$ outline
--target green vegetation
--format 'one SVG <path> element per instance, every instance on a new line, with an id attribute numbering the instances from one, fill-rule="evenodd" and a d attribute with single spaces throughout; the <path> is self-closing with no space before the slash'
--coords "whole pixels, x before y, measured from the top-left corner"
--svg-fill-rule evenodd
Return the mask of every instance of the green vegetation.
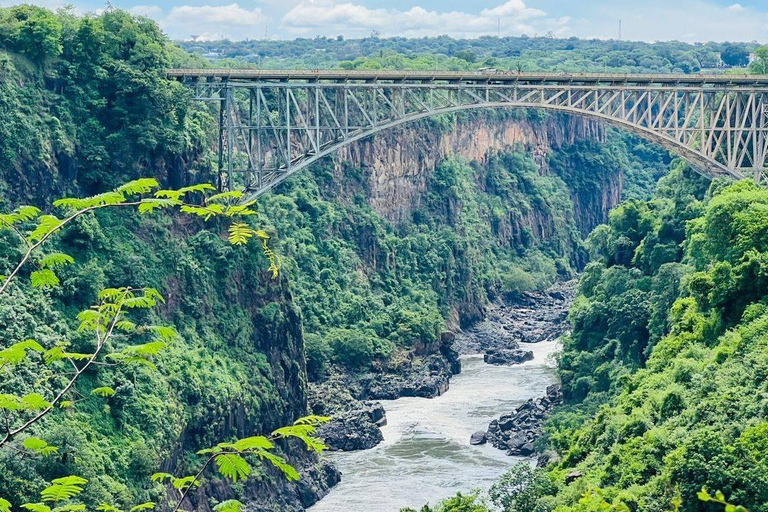
<path id="1" fill-rule="evenodd" d="M 332 371 L 358 372 L 405 352 L 434 347 L 447 323 L 476 320 L 489 299 L 544 287 L 584 266 L 588 247 L 594 261 L 584 271 L 560 370 L 569 405 L 551 419 L 546 441 L 562 458 L 545 472 L 517 466 L 490 491 L 491 504 L 509 511 L 630 510 L 719 510 L 736 502 L 754 511 L 767 510 L 765 358 L 768 193 L 749 183 L 710 185 L 679 164 L 659 186 L 653 201 L 648 192 L 669 163 L 666 153 L 609 129 L 604 144 L 582 141 L 553 150 L 543 168 L 522 147 L 491 154 L 481 164 L 454 156 L 439 162 L 414 201 L 391 219 L 373 204 L 370 171 L 327 159 L 260 200 L 258 211 L 236 211 L 228 196 L 211 197 L 199 183 L 217 181 L 217 169 L 209 150 L 215 138 L 215 116 L 192 103 L 181 85 L 163 79 L 164 66 L 205 64 L 168 42 L 154 23 L 114 9 L 85 17 L 28 6 L 0 9 L 0 134 L 0 196 L 4 201 L 0 250 L 0 306 L 1 408 L 9 419 L 6 436 L 43 411 L 50 411 L 1 443 L 16 449 L 0 450 L 0 512 L 26 504 L 32 512 L 72 511 L 104 505 L 103 512 L 138 511 L 165 500 L 171 487 L 188 493 L 203 473 L 220 494 L 203 494 L 217 512 L 235 512 L 242 504 L 215 498 L 239 493 L 243 476 L 273 489 L 282 470 L 293 479 L 292 458 L 303 453 L 278 438 L 297 437 L 313 450 L 315 418 L 304 421 L 306 379 L 321 379 Z M 714 67 L 718 56 L 737 66 L 755 45 L 689 45 L 516 38 L 463 41 L 429 37 L 422 40 L 329 40 L 220 44 L 222 53 L 267 65 L 352 68 L 541 69 L 560 71 L 698 71 Z M 81 327 L 93 305 L 113 311 L 134 300 L 147 304 L 123 327 L 138 337 L 134 342 L 99 338 Z M 439 136 L 467 121 L 525 122 L 537 127 L 566 121 L 537 111 L 443 116 L 419 126 Z M 582 244 L 582 233 L 601 220 L 606 202 L 598 192 L 623 173 L 625 203 Z M 422 510 L 482 512 L 490 506 L 471 493 Z M 99 199 L 58 203 L 65 210 L 89 210 L 64 225 L 48 202 L 53 196 L 95 196 Z M 156 181 L 121 197 L 109 194 L 122 184 L 150 174 L 170 190 L 158 196 Z M 16 264 L 33 244 L 55 231 L 55 241 L 19 271 Z M 56 394 L 70 382 L 56 370 L 66 361 L 77 370 L 76 396 Z M 159 347 L 151 336 L 160 324 L 176 326 L 173 342 Z M 106 365 L 86 365 L 99 346 L 119 360 L 93 359 Z M 760 48 L 751 70 L 764 73 L 767 53 Z M 90 207 L 111 201 L 136 203 L 121 210 Z M 169 207 L 168 215 L 141 215 Z M 247 215 L 247 222 L 229 220 L 230 215 Z M 113 312 L 110 323 L 129 321 Z M 308 54 L 309 45 L 330 51 Z M 575 469 L 582 475 L 564 482 Z"/>
<path id="2" fill-rule="evenodd" d="M 576 511 L 602 509 L 600 503 L 609 504 L 611 510 L 667 511 L 674 506 L 684 511 L 738 509 L 724 499 L 755 511 L 767 510 L 768 495 L 765 406 L 766 342 L 765 265 L 767 249 L 765 217 L 768 193 L 750 182 L 708 184 L 681 164 L 659 183 L 656 198 L 649 202 L 629 201 L 612 212 L 609 223 L 596 229 L 588 239 L 594 258 L 580 279 L 580 294 L 570 314 L 574 332 L 565 341 L 560 370 L 569 405 L 552 417 L 547 428 L 549 445 L 561 454 L 561 459 L 538 477 L 548 479 L 551 488 L 540 491 L 536 510 Z M 578 476 L 566 485 L 564 476 L 575 471 Z M 722 494 L 710 496 L 702 488 L 721 490 Z"/>
<path id="3" fill-rule="evenodd" d="M 650 43 L 633 41 L 566 39 L 543 37 L 482 37 L 475 39 L 457 39 L 442 36 L 415 39 L 397 38 L 382 39 L 373 37 L 355 40 L 321 37 L 291 41 L 269 40 L 193 42 L 178 43 L 188 52 L 216 57 L 218 65 L 257 66 L 269 69 L 306 68 L 457 70 L 492 68 L 506 71 L 605 72 L 621 73 L 644 72 L 676 72 L 685 73 L 718 72 L 718 56 L 728 66 L 741 67 L 741 73 L 758 44 L 728 43 L 689 44 L 676 41 Z"/>

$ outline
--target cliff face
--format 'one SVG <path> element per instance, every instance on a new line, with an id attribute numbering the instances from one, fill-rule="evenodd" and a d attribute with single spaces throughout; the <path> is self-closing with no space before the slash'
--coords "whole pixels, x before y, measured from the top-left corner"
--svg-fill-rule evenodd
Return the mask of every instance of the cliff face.
<path id="1" fill-rule="evenodd" d="M 503 119 L 479 115 L 453 123 L 449 128 L 434 127 L 428 122 L 407 125 L 381 133 L 340 150 L 337 158 L 336 173 L 341 179 L 345 165 L 365 168 L 369 202 L 376 212 L 388 220 L 397 223 L 408 221 L 412 212 L 418 207 L 427 188 L 429 177 L 440 161 L 451 155 L 459 155 L 469 161 L 486 163 L 490 155 L 520 147 L 533 156 L 543 174 L 549 173 L 547 158 L 551 151 L 585 140 L 601 143 L 605 137 L 605 129 L 600 123 L 576 116 L 550 115 L 540 121 L 510 118 Z M 575 221 L 584 233 L 607 219 L 607 212 L 618 203 L 622 191 L 623 177 L 619 174 L 611 178 L 601 190 L 583 190 L 573 195 Z M 531 219 L 530 226 L 539 234 L 541 219 Z"/>

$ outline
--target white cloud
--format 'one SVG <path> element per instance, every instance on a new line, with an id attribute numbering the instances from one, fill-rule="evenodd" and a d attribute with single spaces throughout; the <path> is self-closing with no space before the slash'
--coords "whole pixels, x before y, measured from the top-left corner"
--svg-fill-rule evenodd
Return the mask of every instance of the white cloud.
<path id="1" fill-rule="evenodd" d="M 440 12 L 415 6 L 408 10 L 386 9 L 373 9 L 360 4 L 330 0 L 304 0 L 287 12 L 282 19 L 282 27 L 293 34 L 310 35 L 320 34 L 325 35 L 340 33 L 351 36 L 367 35 L 373 30 L 379 31 L 382 36 L 414 36 L 445 35 L 472 37 L 495 34 L 499 29 L 503 35 L 512 35 L 544 33 L 552 27 L 562 29 L 563 21 L 548 19 L 543 11 L 526 6 L 524 0 L 511 0 L 489 9 L 485 9 L 478 13 L 471 13 L 459 11 Z"/>
<path id="2" fill-rule="evenodd" d="M 204 5 L 200 6 L 184 5 L 172 7 L 166 14 L 161 7 L 154 5 L 139 5 L 129 9 L 132 13 L 153 18 L 173 39 L 188 39 L 194 37 L 200 40 L 209 40 L 226 38 L 235 39 L 257 38 L 263 35 L 265 26 L 270 19 L 260 8 L 248 9 L 242 7 L 236 3 L 225 5 Z"/>
<path id="3" fill-rule="evenodd" d="M 742 4 L 737 3 L 729 6 L 728 9 L 731 11 L 739 12 L 747 10 L 741 5 Z"/>

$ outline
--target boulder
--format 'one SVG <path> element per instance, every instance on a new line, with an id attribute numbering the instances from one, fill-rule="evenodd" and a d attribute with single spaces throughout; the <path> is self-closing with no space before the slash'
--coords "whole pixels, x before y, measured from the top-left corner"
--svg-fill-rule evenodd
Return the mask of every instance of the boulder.
<path id="1" fill-rule="evenodd" d="M 487 442 L 486 433 L 482 431 L 478 431 L 474 433 L 473 433 L 470 438 L 470 444 L 473 445 L 481 445 L 486 443 Z"/>
<path id="2" fill-rule="evenodd" d="M 516 349 L 488 349 L 484 355 L 484 361 L 489 364 L 498 365 L 504 365 L 519 364 L 533 359 L 533 352 Z"/>

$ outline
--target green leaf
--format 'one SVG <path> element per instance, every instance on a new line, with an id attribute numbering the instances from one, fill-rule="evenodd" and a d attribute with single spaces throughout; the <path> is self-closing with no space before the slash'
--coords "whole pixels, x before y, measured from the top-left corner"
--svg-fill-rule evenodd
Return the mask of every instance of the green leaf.
<path id="1" fill-rule="evenodd" d="M 42 212 L 39 209 L 33 206 L 19 206 L 14 212 L 5 214 L 0 214 L 0 228 L 4 226 L 12 226 L 21 223 L 33 220 Z"/>
<path id="2" fill-rule="evenodd" d="M 101 397 L 110 397 L 115 395 L 115 391 L 113 388 L 109 387 L 100 387 L 92 390 L 90 394 Z"/>
<path id="3" fill-rule="evenodd" d="M 229 226 L 229 233 L 228 240 L 233 245 L 243 245 L 247 244 L 248 240 L 257 234 L 251 227 L 244 223 L 234 223 Z"/>
<path id="4" fill-rule="evenodd" d="M 27 503 L 20 506 L 32 512 L 51 512 L 51 508 L 43 503 Z"/>
<path id="5" fill-rule="evenodd" d="M 3 409 L 11 411 L 28 411 L 41 410 L 51 406 L 52 404 L 46 401 L 43 396 L 37 393 L 31 393 L 21 397 L 10 394 L 0 394 L 0 409 Z"/>
<path id="6" fill-rule="evenodd" d="M 28 351 L 44 352 L 44 348 L 40 344 L 33 340 L 29 339 L 21 342 L 16 343 L 7 348 L 0 351 L 0 366 L 7 364 L 16 365 L 21 363 L 27 357 Z"/>
<path id="7" fill-rule="evenodd" d="M 53 512 L 77 512 L 84 511 L 87 507 L 83 504 L 70 504 L 58 507 L 53 509 Z"/>
<path id="8" fill-rule="evenodd" d="M 220 503 L 213 507 L 214 512 L 242 512 L 244 504 L 237 500 L 227 500 Z"/>
<path id="9" fill-rule="evenodd" d="M 204 218 L 206 221 L 215 216 L 223 214 L 224 210 L 222 205 L 214 203 L 203 207 L 191 205 L 183 205 L 180 209 L 181 212 L 186 213 Z"/>
<path id="10" fill-rule="evenodd" d="M 207 198 L 207 202 L 213 202 L 222 201 L 226 202 L 227 200 L 234 199 L 239 199 L 243 196 L 243 192 L 239 190 L 232 191 L 227 191 L 215 194 Z"/>
<path id="11" fill-rule="evenodd" d="M 60 267 L 74 263 L 74 258 L 66 254 L 62 253 L 52 253 L 45 256 L 40 262 L 40 266 L 44 268 L 55 268 Z"/>
<path id="12" fill-rule="evenodd" d="M 11 503 L 8 501 L 2 498 L 0 498 L 0 512 L 10 512 L 11 510 Z"/>
<path id="13" fill-rule="evenodd" d="M 294 481 L 299 480 L 300 476 L 297 470 L 292 466 L 282 457 L 268 451 L 258 452 L 259 457 L 267 460 L 280 470 L 286 477 L 290 481 Z"/>
<path id="14" fill-rule="evenodd" d="M 56 217 L 51 215 L 43 215 L 39 217 L 37 226 L 28 237 L 29 241 L 34 243 L 39 241 L 56 229 L 62 224 L 62 221 Z"/>
<path id="15" fill-rule="evenodd" d="M 58 447 L 50 445 L 44 440 L 39 438 L 33 437 L 27 437 L 23 442 L 23 446 L 28 449 L 36 453 L 44 456 L 48 456 L 58 452 Z"/>
<path id="16" fill-rule="evenodd" d="M 140 178 L 135 180 L 127 182 L 116 189 L 116 191 L 128 195 L 135 195 L 148 193 L 160 186 L 157 180 L 153 178 Z"/>
<path id="17" fill-rule="evenodd" d="M 223 454 L 216 457 L 215 461 L 218 467 L 220 473 L 224 476 L 229 478 L 235 482 L 241 479 L 244 479 L 251 474 L 251 468 L 247 461 L 242 457 L 236 454 Z"/>
<path id="18" fill-rule="evenodd" d="M 199 483 L 194 476 L 186 476 L 188 477 L 176 478 L 172 478 L 172 483 L 173 487 L 179 490 L 185 490 L 190 487 L 194 485 L 198 485 Z"/>
<path id="19" fill-rule="evenodd" d="M 163 209 L 181 205 L 182 201 L 178 199 L 166 198 L 144 198 L 139 205 L 138 208 L 139 213 L 143 214 L 152 213 L 157 209 Z"/>
<path id="20" fill-rule="evenodd" d="M 52 480 L 52 485 L 42 491 L 41 494 L 43 501 L 50 502 L 55 502 L 62 501 L 73 498 L 83 492 L 83 486 L 87 484 L 87 480 L 78 476 L 68 476 L 61 478 Z"/>
<path id="21" fill-rule="evenodd" d="M 122 510 L 113 505 L 103 503 L 96 507 L 97 512 L 98 511 L 105 512 L 122 512 Z"/>
<path id="22" fill-rule="evenodd" d="M 254 436 L 252 437 L 244 438 L 237 441 L 233 444 L 234 449 L 241 452 L 249 450 L 260 449 L 268 450 L 273 448 L 274 444 L 270 440 L 263 436 Z"/>
<path id="23" fill-rule="evenodd" d="M 155 502 L 146 502 L 137 505 L 131 508 L 129 512 L 137 512 L 143 510 L 152 510 L 155 508 L 156 504 Z"/>
<path id="24" fill-rule="evenodd" d="M 46 268 L 38 271 L 33 271 L 30 276 L 32 286 L 35 288 L 49 288 L 57 286 L 60 282 L 59 278 L 55 274 L 52 270 Z"/>
<path id="25" fill-rule="evenodd" d="M 152 481 L 162 483 L 168 480 L 173 480 L 174 478 L 172 474 L 163 472 L 158 472 L 151 475 L 151 479 Z"/>

